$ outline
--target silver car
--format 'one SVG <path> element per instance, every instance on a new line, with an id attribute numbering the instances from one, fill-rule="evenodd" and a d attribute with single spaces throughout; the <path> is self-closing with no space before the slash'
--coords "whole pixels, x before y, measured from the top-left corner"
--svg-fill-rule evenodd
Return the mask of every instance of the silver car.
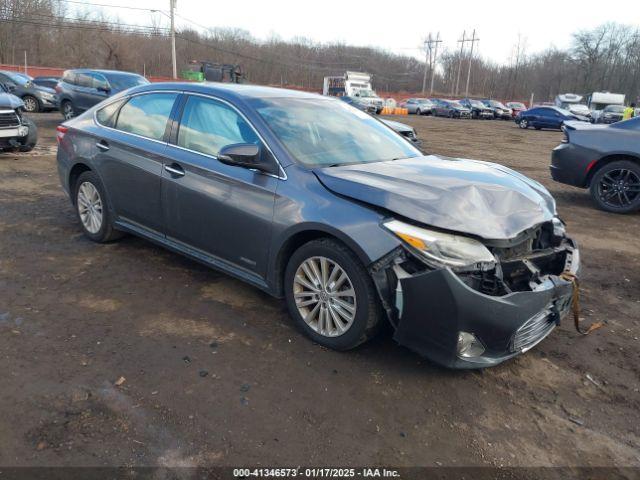
<path id="1" fill-rule="evenodd" d="M 402 107 L 407 109 L 409 114 L 426 115 L 431 115 L 433 112 L 434 104 L 431 100 L 424 98 L 411 98 L 401 103 Z"/>

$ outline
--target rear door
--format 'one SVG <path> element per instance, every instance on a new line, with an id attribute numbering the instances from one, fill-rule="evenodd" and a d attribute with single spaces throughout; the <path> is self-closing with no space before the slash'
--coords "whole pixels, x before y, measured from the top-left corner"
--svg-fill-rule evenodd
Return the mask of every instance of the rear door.
<path id="1" fill-rule="evenodd" d="M 161 180 L 165 159 L 171 114 L 179 94 L 178 92 L 154 92 L 137 95 L 108 105 L 96 112 L 96 118 L 103 127 L 99 130 L 100 134 L 96 140 L 96 166 L 106 188 L 117 219 L 131 227 L 150 232 L 157 235 L 163 235 L 164 231 L 161 203 Z"/>
<path id="2" fill-rule="evenodd" d="M 197 95 L 185 96 L 180 122 L 169 146 L 168 154 L 172 159 L 172 163 L 166 165 L 162 182 L 162 199 L 167 238 L 187 245 L 216 260 L 221 260 L 227 265 L 264 278 L 266 274 L 269 241 L 271 234 L 275 192 L 280 178 L 245 168 L 223 164 L 216 157 L 221 148 L 227 145 L 239 143 L 252 143 L 260 146 L 265 159 L 275 162 L 274 158 L 245 117 L 233 106 L 221 100 Z"/>

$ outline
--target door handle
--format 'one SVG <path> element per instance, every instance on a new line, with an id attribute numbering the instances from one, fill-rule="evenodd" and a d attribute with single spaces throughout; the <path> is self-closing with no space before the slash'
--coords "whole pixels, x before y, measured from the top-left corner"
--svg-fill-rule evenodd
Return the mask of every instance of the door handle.
<path id="1" fill-rule="evenodd" d="M 109 147 L 106 141 L 102 140 L 96 143 L 96 147 L 102 151 L 108 151 L 109 149 Z"/>
<path id="2" fill-rule="evenodd" d="M 164 166 L 165 171 L 169 172 L 172 176 L 179 177 L 181 177 L 185 175 L 185 171 L 178 165 L 174 163 L 173 164 Z"/>

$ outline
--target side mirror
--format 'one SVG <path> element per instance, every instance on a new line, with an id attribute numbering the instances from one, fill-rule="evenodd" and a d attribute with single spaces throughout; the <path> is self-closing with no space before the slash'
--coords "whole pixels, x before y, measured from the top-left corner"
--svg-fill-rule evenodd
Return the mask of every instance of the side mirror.
<path id="1" fill-rule="evenodd" d="M 274 162 L 263 160 L 260 147 L 254 144 L 232 144 L 226 146 L 221 149 L 217 156 L 218 160 L 225 164 L 257 170 L 275 175 L 278 175 L 277 167 Z"/>
<path id="2" fill-rule="evenodd" d="M 108 93 L 111 91 L 110 87 L 106 86 L 101 86 L 97 87 L 97 90 L 101 92 Z"/>

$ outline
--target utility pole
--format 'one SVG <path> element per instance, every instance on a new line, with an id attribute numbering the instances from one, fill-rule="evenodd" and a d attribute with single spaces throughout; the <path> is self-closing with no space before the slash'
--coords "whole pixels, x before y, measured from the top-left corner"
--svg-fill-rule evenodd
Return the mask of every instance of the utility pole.
<path id="1" fill-rule="evenodd" d="M 176 55 L 175 32 L 175 28 L 174 11 L 176 4 L 176 0 L 170 0 L 170 19 L 171 41 L 171 45 L 172 67 L 172 77 L 174 80 L 177 79 L 177 70 Z"/>
<path id="2" fill-rule="evenodd" d="M 471 47 L 468 64 L 468 69 L 466 82 L 465 97 L 468 97 L 469 93 L 469 85 L 470 79 L 471 65 L 473 57 L 474 43 L 480 39 L 475 37 L 475 30 L 474 28 L 471 40 Z"/>
<path id="3" fill-rule="evenodd" d="M 425 63 L 423 79 L 422 86 L 422 93 L 424 96 L 426 89 L 427 70 L 431 65 L 431 47 L 432 37 L 430 32 L 427 40 L 423 42 L 425 53 Z"/>
<path id="4" fill-rule="evenodd" d="M 458 92 L 460 76 L 462 63 L 462 57 L 465 41 L 466 43 L 465 35 L 466 37 L 466 29 L 463 33 L 462 39 L 457 42 L 461 43 L 461 47 L 459 57 L 459 62 L 457 74 L 457 79 L 455 85 L 455 94 L 457 95 Z M 454 94 L 453 90 L 452 92 L 452 96 Z"/>
<path id="5" fill-rule="evenodd" d="M 430 95 L 434 94 L 433 93 L 434 85 L 434 77 L 435 67 L 437 63 L 438 44 L 442 42 L 440 39 L 440 32 L 437 32 L 436 39 L 432 42 L 435 46 L 433 57 L 430 63 L 431 74 L 430 85 Z M 431 52 L 431 46 L 430 49 Z M 431 59 L 431 54 L 430 57 Z"/>

